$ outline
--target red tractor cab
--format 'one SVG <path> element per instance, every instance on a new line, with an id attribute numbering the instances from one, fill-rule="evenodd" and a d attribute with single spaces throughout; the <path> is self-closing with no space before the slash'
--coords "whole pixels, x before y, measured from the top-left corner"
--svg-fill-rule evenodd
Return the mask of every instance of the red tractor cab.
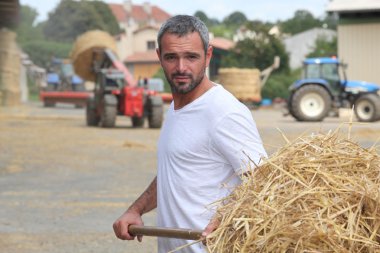
<path id="1" fill-rule="evenodd" d="M 91 126 L 114 127 L 116 121 L 117 115 L 122 115 L 131 117 L 133 127 L 143 127 L 146 118 L 147 119 L 149 128 L 160 128 L 163 120 L 163 102 L 161 97 L 156 92 L 148 90 L 143 87 L 138 87 L 127 69 L 117 58 L 110 49 L 101 49 L 93 50 L 93 61 L 92 70 L 95 76 L 95 86 L 93 94 L 88 98 L 86 110 L 86 117 L 87 125 Z"/>

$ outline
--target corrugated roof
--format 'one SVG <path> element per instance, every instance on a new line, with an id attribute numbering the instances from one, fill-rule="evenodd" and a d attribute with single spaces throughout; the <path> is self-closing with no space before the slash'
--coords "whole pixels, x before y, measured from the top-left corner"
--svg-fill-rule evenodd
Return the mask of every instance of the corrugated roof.
<path id="1" fill-rule="evenodd" d="M 376 11 L 380 10 L 380 0 L 332 0 L 332 1 L 328 3 L 326 10 L 329 12 L 369 12 Z"/>

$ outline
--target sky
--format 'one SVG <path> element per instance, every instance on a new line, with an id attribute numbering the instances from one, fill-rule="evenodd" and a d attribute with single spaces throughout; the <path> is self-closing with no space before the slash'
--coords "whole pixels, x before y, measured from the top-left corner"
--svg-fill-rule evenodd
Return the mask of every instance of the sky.
<path id="1" fill-rule="evenodd" d="M 257 20 L 275 22 L 279 20 L 283 21 L 293 17 L 295 11 L 301 9 L 310 11 L 315 17 L 319 18 L 323 17 L 329 0 L 216 0 L 212 1 L 208 0 L 193 0 L 189 1 L 169 0 L 132 0 L 133 4 L 141 5 L 145 2 L 149 2 L 151 5 L 155 5 L 172 15 L 181 14 L 186 14 L 191 15 L 200 10 L 204 12 L 209 18 L 215 18 L 221 21 L 230 14 L 235 11 L 239 11 L 245 14 L 249 20 Z M 20 0 L 21 5 L 28 5 L 36 9 L 39 15 L 37 18 L 37 22 L 43 21 L 47 19 L 48 13 L 54 10 L 60 0 Z M 108 3 L 123 3 L 123 0 L 103 0 Z"/>

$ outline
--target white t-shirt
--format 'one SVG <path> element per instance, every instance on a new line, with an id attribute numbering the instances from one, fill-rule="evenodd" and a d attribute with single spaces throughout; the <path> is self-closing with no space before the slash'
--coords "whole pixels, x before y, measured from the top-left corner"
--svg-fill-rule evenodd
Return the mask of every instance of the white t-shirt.
<path id="1" fill-rule="evenodd" d="M 251 113 L 246 106 L 241 103 L 220 85 L 216 85 L 194 101 L 179 110 L 174 110 L 174 104 L 172 103 L 167 113 L 161 132 L 158 144 L 157 200 L 157 225 L 165 227 L 182 228 L 202 230 L 206 227 L 215 211 L 209 207 L 214 202 L 228 195 L 236 185 L 241 182 L 239 175 L 242 171 L 247 169 L 250 159 L 258 164 L 263 156 L 267 156 Z M 165 253 L 190 242 L 182 239 L 158 238 L 158 253 Z M 181 252 L 205 252 L 202 242 L 183 249 Z"/>

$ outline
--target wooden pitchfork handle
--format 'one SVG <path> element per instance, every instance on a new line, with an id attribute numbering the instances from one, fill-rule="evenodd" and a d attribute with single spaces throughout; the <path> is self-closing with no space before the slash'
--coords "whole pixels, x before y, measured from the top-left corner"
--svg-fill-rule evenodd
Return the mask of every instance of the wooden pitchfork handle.
<path id="1" fill-rule="evenodd" d="M 178 228 L 174 228 L 158 227 L 148 226 L 130 225 L 128 229 L 130 234 L 134 235 L 135 236 L 139 235 L 150 236 L 165 237 L 181 239 L 194 240 L 199 240 L 201 237 L 203 231 L 199 230 L 195 230 Z"/>

